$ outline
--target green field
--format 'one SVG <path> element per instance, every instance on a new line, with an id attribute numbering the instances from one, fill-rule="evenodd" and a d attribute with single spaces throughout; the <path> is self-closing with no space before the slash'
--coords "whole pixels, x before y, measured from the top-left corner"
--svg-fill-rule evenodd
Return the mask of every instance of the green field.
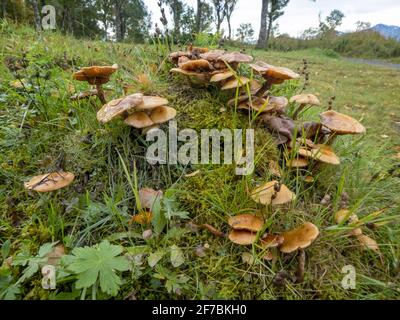
<path id="1" fill-rule="evenodd" d="M 311 172 L 283 170 L 282 181 L 298 196 L 292 204 L 274 208 L 257 204 L 248 195 L 247 188 L 273 179 L 267 163 L 280 155 L 266 129 L 257 121 L 252 121 L 247 114 L 232 110 L 225 105 L 232 96 L 215 88 L 192 88 L 183 79 L 169 75 L 166 46 L 120 44 L 78 40 L 55 33 L 43 33 L 40 37 L 31 29 L 4 23 L 0 26 L 0 149 L 0 282 L 0 299 L 181 299 L 398 299 L 400 295 L 400 228 L 398 223 L 400 206 L 400 70 L 349 62 L 320 50 L 297 51 L 288 53 L 246 50 L 259 60 L 297 70 L 303 68 L 303 59 L 307 59 L 310 78 L 306 92 L 316 94 L 323 104 L 302 114 L 302 119 L 318 120 L 318 114 L 327 108 L 330 97 L 335 96 L 333 108 L 362 122 L 367 129 L 366 135 L 339 137 L 333 146 L 341 161 L 341 166 L 320 166 Z M 96 120 L 96 112 L 102 105 L 96 98 L 71 103 L 69 96 L 90 86 L 72 79 L 73 72 L 86 65 L 119 64 L 119 70 L 105 86 L 108 101 L 123 96 L 125 84 L 130 85 L 129 91 L 164 96 L 177 111 L 178 128 L 254 128 L 256 132 L 256 168 L 253 176 L 235 176 L 233 165 L 201 165 L 189 167 L 178 165 L 149 165 L 144 158 L 148 143 L 139 131 L 116 121 L 103 125 Z M 205 230 L 194 230 L 189 221 L 199 224 L 207 223 L 224 232 L 229 230 L 227 218 L 238 213 L 256 213 L 264 217 L 269 232 L 282 232 L 309 220 L 320 228 L 320 236 L 306 251 L 304 282 L 278 281 L 284 271 L 293 276 L 297 269 L 297 254 L 279 254 L 274 262 L 264 261 L 257 246 L 238 246 Z M 122 248 L 121 254 L 128 258 L 129 270 L 117 272 L 119 290 L 115 296 L 103 292 L 100 281 L 85 289 L 79 288 L 79 275 L 67 267 L 74 248 L 95 245 L 104 240 Z M 147 240 L 143 239 L 142 232 L 150 227 L 129 223 L 137 208 L 135 192 L 144 187 L 162 189 L 167 196 L 164 205 L 168 213 L 165 230 Z M 25 190 L 24 183 L 32 176 L 52 171 L 62 159 L 65 163 L 65 169 L 75 173 L 76 179 L 70 187 L 55 192 L 41 194 Z M 343 204 L 343 191 L 349 195 L 346 206 L 359 216 L 364 233 L 378 241 L 380 253 L 362 249 L 354 237 L 347 236 L 349 229 L 336 225 L 334 214 Z M 57 290 L 42 290 L 40 267 L 47 262 L 38 249 L 46 243 L 57 242 L 65 246 L 67 254 L 59 265 Z M 274 94 L 289 97 L 301 90 L 304 79 L 274 87 Z M 353 265 L 356 271 L 356 289 L 342 289 L 342 267 Z M 22 88 L 13 88 L 16 78 L 24 79 Z M 243 253 L 249 253 L 253 260 L 250 264 L 243 260 Z M 327 193 L 332 197 L 328 204 L 319 203 Z M 171 247 L 178 252 L 179 264 L 174 255 L 171 263 Z M 315 178 L 312 184 L 303 181 L 308 174 Z M 14 73 L 15 66 L 25 63 L 25 67 Z M 198 169 L 197 176 L 184 177 Z M 142 73 L 150 80 L 142 81 Z M 383 213 L 370 215 L 382 209 Z"/>

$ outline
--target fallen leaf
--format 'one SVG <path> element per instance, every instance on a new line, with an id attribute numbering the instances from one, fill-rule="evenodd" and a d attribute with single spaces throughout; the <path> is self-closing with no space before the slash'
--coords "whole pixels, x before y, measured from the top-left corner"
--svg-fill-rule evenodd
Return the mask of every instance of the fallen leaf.
<path id="1" fill-rule="evenodd" d="M 214 235 L 218 237 L 224 237 L 225 235 L 224 233 L 218 230 L 214 227 L 208 224 L 203 224 L 201 225 L 200 226 L 200 227 L 206 229 L 212 233 Z"/>
<path id="2" fill-rule="evenodd" d="M 199 174 L 200 172 L 200 170 L 197 170 L 195 171 L 185 175 L 185 177 L 193 177 Z"/>

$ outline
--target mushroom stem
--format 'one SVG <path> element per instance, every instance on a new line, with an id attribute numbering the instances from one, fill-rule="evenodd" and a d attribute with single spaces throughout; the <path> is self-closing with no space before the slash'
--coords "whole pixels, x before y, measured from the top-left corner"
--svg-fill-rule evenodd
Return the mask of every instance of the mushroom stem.
<path id="1" fill-rule="evenodd" d="M 329 146 L 331 146 L 334 142 L 337 136 L 335 133 L 336 132 L 331 132 L 333 133 L 330 133 L 325 144 Z"/>
<path id="2" fill-rule="evenodd" d="M 303 282 L 304 278 L 305 260 L 306 259 L 305 252 L 303 249 L 299 249 L 298 263 L 298 267 L 296 273 L 296 283 L 300 283 Z"/>
<path id="3" fill-rule="evenodd" d="M 303 110 L 306 105 L 307 104 L 300 104 L 300 105 L 295 111 L 292 118 L 294 120 L 296 120 L 301 111 Z"/>
<path id="4" fill-rule="evenodd" d="M 272 83 L 271 83 L 267 80 L 262 86 L 256 93 L 255 96 L 259 97 L 263 97 L 264 93 L 270 90 L 270 89 L 272 85 Z"/>
<path id="5" fill-rule="evenodd" d="M 105 98 L 104 92 L 102 86 L 103 85 L 97 84 L 96 85 L 97 93 L 98 97 L 103 104 L 106 104 L 107 102 Z"/>

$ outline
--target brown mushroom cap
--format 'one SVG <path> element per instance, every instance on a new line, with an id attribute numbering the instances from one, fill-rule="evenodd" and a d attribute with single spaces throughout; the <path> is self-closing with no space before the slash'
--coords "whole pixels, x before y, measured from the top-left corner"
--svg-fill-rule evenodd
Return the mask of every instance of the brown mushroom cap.
<path id="1" fill-rule="evenodd" d="M 215 50 L 211 50 L 205 53 L 200 54 L 200 58 L 203 59 L 207 60 L 211 62 L 218 60 L 218 58 L 225 54 L 225 52 L 226 51 L 217 49 Z"/>
<path id="2" fill-rule="evenodd" d="M 280 185 L 280 189 L 279 191 L 275 193 L 274 197 L 272 199 L 272 205 L 279 205 L 287 203 L 293 201 L 296 197 L 296 195 L 292 192 L 283 184 Z"/>
<path id="3" fill-rule="evenodd" d="M 253 64 L 249 65 L 253 68 L 253 70 L 260 74 L 264 77 L 272 78 L 282 80 L 286 80 L 297 79 L 301 76 L 288 68 L 280 67 L 276 67 L 263 62 L 258 62 L 257 64 Z"/>
<path id="4" fill-rule="evenodd" d="M 24 184 L 25 188 L 29 190 L 33 190 L 39 192 L 45 192 L 57 190 L 65 187 L 71 184 L 75 177 L 74 173 L 68 172 L 58 171 L 60 172 L 55 172 L 36 176 Z"/>
<path id="5" fill-rule="evenodd" d="M 74 101 L 85 99 L 93 96 L 97 96 L 98 92 L 97 89 L 91 89 L 93 90 L 89 90 L 81 92 L 75 94 L 70 97 L 71 100 Z"/>
<path id="6" fill-rule="evenodd" d="M 222 86 L 221 90 L 226 90 L 233 89 L 239 87 L 245 86 L 249 81 L 250 83 L 250 79 L 246 78 L 247 77 L 240 76 L 239 79 L 235 78 L 231 80 L 229 80 Z"/>
<path id="7" fill-rule="evenodd" d="M 241 214 L 239 215 L 233 216 L 228 219 L 228 223 L 233 229 L 238 230 L 246 230 L 256 232 L 260 231 L 262 229 L 264 222 L 261 218 L 251 214 Z"/>
<path id="8" fill-rule="evenodd" d="M 180 68 L 172 68 L 170 71 L 171 73 L 180 74 L 190 77 L 194 77 L 198 79 L 199 81 L 203 82 L 207 82 L 207 74 L 190 71 L 187 71 Z"/>
<path id="9" fill-rule="evenodd" d="M 141 103 L 137 105 L 137 109 L 140 110 L 144 110 L 153 109 L 160 106 L 164 106 L 168 104 L 168 100 L 162 97 L 156 96 L 144 96 L 142 97 L 142 101 Z"/>
<path id="10" fill-rule="evenodd" d="M 305 158 L 301 157 L 297 157 L 297 158 L 292 159 L 288 161 L 288 166 L 292 168 L 303 168 L 308 166 L 308 162 Z"/>
<path id="11" fill-rule="evenodd" d="M 186 56 L 181 56 L 180 58 L 179 56 L 177 63 L 178 67 L 180 67 L 185 63 L 191 60 Z"/>
<path id="12" fill-rule="evenodd" d="M 249 56 L 249 55 L 238 52 L 228 52 L 230 53 L 226 53 L 219 57 L 217 60 L 224 61 L 229 64 L 234 63 L 249 63 L 253 61 L 253 57 Z"/>
<path id="13" fill-rule="evenodd" d="M 123 121 L 128 125 L 139 129 L 147 127 L 152 126 L 154 123 L 148 115 L 144 112 L 134 112 Z"/>
<path id="14" fill-rule="evenodd" d="M 290 101 L 291 103 L 295 102 L 299 104 L 316 105 L 314 106 L 320 105 L 320 101 L 319 100 L 315 95 L 311 94 L 299 94 L 301 95 L 296 95 L 292 97 L 291 97 Z"/>
<path id="15" fill-rule="evenodd" d="M 229 233 L 228 238 L 234 243 L 241 245 L 249 245 L 255 242 L 257 238 L 257 234 L 256 233 L 245 230 L 236 230 L 234 229 Z"/>
<path id="16" fill-rule="evenodd" d="M 73 78 L 76 80 L 81 81 L 86 81 L 93 85 L 94 84 L 103 84 L 109 81 L 109 79 L 112 73 L 114 73 L 118 68 L 118 66 L 119 65 L 115 64 L 111 66 L 98 66 L 84 67 L 82 68 L 78 71 L 73 74 Z"/>
<path id="17" fill-rule="evenodd" d="M 276 234 L 264 234 L 261 239 L 261 244 L 263 248 L 268 248 L 277 247 L 281 245 L 284 241 L 284 237 L 282 235 Z"/>
<path id="18" fill-rule="evenodd" d="M 210 82 L 219 82 L 227 79 L 234 76 L 233 72 L 229 71 L 231 70 L 226 70 L 228 71 L 220 72 L 215 74 L 211 77 Z"/>
<path id="19" fill-rule="evenodd" d="M 357 235 L 357 239 L 358 239 L 363 248 L 372 250 L 378 253 L 380 253 L 379 247 L 376 241 L 368 236 L 367 235 L 359 234 L 361 235 Z"/>
<path id="20" fill-rule="evenodd" d="M 143 94 L 137 93 L 119 99 L 113 100 L 104 105 L 97 113 L 97 117 L 98 121 L 104 123 L 108 122 L 116 117 L 123 115 L 125 113 L 127 113 L 132 109 L 136 107 L 143 102 Z"/>
<path id="21" fill-rule="evenodd" d="M 258 187 L 254 190 L 252 191 L 251 196 L 251 197 L 254 201 L 264 205 L 270 204 L 275 193 L 275 188 L 274 188 L 278 183 L 279 182 L 274 180 L 266 183 Z"/>
<path id="22" fill-rule="evenodd" d="M 363 125 L 353 118 L 344 114 L 342 114 L 332 110 L 330 110 L 320 114 L 321 123 L 326 127 L 337 134 L 341 135 L 346 134 L 359 134 L 367 132 Z"/>
<path id="23" fill-rule="evenodd" d="M 190 60 L 182 64 L 181 64 L 180 68 L 183 70 L 188 71 L 199 71 L 203 70 L 204 71 L 208 71 L 212 69 L 210 62 L 204 59 L 200 59 L 196 60 Z"/>
<path id="24" fill-rule="evenodd" d="M 301 147 L 297 150 L 298 154 L 306 158 L 311 158 L 320 162 L 321 162 L 334 165 L 339 165 L 340 163 L 340 159 L 334 152 L 330 146 L 318 144 L 313 148 L 312 149 L 308 149 Z"/>
<path id="25" fill-rule="evenodd" d="M 284 253 L 290 253 L 299 249 L 303 249 L 309 246 L 319 235 L 319 231 L 317 227 L 313 224 L 309 222 L 305 222 L 304 224 L 292 230 L 282 233 L 284 240 L 282 244 L 279 248 L 280 251 Z"/>
<path id="26" fill-rule="evenodd" d="M 151 120 L 156 124 L 160 124 L 168 121 L 174 118 L 176 118 L 175 117 L 177 113 L 175 109 L 170 107 L 165 106 L 161 106 L 153 109 L 150 115 Z"/>

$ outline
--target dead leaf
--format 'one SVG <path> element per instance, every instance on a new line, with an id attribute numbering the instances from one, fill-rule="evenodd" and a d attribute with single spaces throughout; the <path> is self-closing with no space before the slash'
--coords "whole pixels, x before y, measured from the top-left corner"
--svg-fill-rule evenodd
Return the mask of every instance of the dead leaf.
<path id="1" fill-rule="evenodd" d="M 214 235 L 218 237 L 224 237 L 225 235 L 224 233 L 218 230 L 214 227 L 208 224 L 203 224 L 199 226 L 202 227 L 200 228 L 206 229 L 212 233 Z"/>
<path id="2" fill-rule="evenodd" d="M 197 170 L 195 171 L 185 175 L 185 177 L 193 177 L 199 174 L 200 172 L 200 170 Z"/>
<path id="3" fill-rule="evenodd" d="M 152 212 L 150 211 L 141 211 L 141 212 L 135 215 L 131 218 L 130 223 L 134 222 L 142 225 L 146 225 L 151 223 L 153 216 Z"/>

